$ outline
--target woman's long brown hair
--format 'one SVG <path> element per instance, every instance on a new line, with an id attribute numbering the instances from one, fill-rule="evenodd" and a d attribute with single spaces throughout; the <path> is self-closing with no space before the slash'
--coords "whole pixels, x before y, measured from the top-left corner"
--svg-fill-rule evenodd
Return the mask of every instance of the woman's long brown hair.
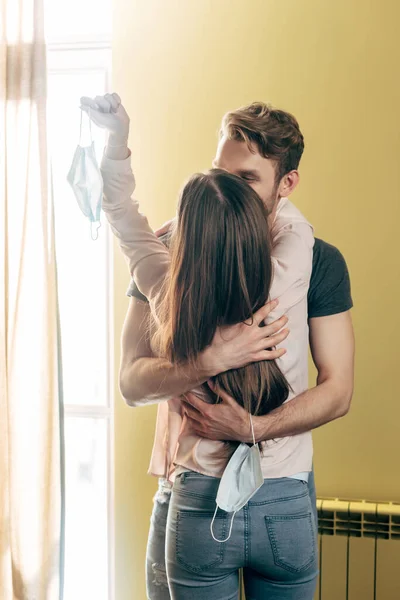
<path id="1" fill-rule="evenodd" d="M 194 363 L 199 353 L 211 344 L 217 327 L 246 321 L 268 301 L 272 277 L 271 246 L 266 209 L 256 192 L 241 179 L 224 171 L 213 169 L 207 173 L 193 175 L 182 191 L 178 206 L 178 218 L 171 242 L 172 263 L 163 290 L 164 297 L 159 312 L 160 325 L 154 339 L 159 353 L 175 363 Z M 288 398 L 289 386 L 275 361 L 262 361 L 219 374 L 214 382 L 235 398 L 252 415 L 266 414 L 283 403 Z"/>

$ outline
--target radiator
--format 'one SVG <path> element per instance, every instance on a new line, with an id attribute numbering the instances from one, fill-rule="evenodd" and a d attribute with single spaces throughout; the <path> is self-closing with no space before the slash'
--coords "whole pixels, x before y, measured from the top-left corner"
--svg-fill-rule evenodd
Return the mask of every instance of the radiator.
<path id="1" fill-rule="evenodd" d="M 319 535 L 343 535 L 353 537 L 363 537 L 372 538 L 376 540 L 381 539 L 400 539 L 400 503 L 386 502 L 388 503 L 374 503 L 366 501 L 347 501 L 336 499 L 317 499 L 318 521 Z"/>
<path id="2" fill-rule="evenodd" d="M 400 503 L 389 502 L 375 503 L 362 500 L 343 500 L 331 498 L 317 498 L 319 545 L 319 567 L 320 573 L 315 600 L 400 600 L 400 536 Z M 241 600 L 245 600 L 241 575 Z"/>
<path id="3" fill-rule="evenodd" d="M 319 565 L 320 573 L 316 600 L 400 600 L 399 576 L 400 572 L 400 538 L 400 503 L 389 502 L 375 503 L 362 500 L 358 501 L 326 498 L 317 499 L 319 544 Z"/>

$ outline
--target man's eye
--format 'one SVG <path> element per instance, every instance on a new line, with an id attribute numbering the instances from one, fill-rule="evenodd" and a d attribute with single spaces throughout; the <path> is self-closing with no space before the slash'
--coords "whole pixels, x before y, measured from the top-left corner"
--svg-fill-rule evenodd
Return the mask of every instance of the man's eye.
<path id="1" fill-rule="evenodd" d="M 254 181 L 254 178 L 250 176 L 242 176 L 242 179 L 246 181 Z"/>

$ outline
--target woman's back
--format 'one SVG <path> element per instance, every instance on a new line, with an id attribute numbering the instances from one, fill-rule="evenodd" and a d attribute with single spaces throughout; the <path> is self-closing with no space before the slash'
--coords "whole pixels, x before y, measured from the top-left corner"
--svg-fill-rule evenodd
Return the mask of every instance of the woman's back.
<path id="1" fill-rule="evenodd" d="M 294 392 L 300 394 L 308 374 L 303 360 L 307 355 L 307 329 L 306 298 L 311 268 L 313 239 L 311 226 L 290 202 L 283 198 L 276 219 L 272 255 L 273 271 L 272 296 L 280 299 L 279 310 L 295 317 L 289 324 L 301 334 L 301 339 L 288 338 L 286 345 L 288 352 L 279 362 Z M 162 297 L 161 290 L 170 267 L 170 255 L 164 245 L 155 237 L 146 220 L 139 212 L 137 203 L 130 198 L 135 185 L 129 161 L 114 161 L 104 158 L 102 166 L 105 197 L 103 205 L 113 231 L 120 240 L 122 250 L 129 260 L 131 272 L 137 282 L 139 289 L 149 300 L 154 314 L 158 314 Z M 284 476 L 300 470 L 308 470 L 305 463 L 311 467 L 312 457 L 311 434 L 304 435 L 269 443 L 262 462 L 265 477 Z M 178 403 L 174 399 L 174 409 L 169 414 L 167 403 L 159 406 L 159 422 L 150 471 L 161 476 L 161 461 L 166 476 L 172 473 L 172 460 L 181 462 L 176 454 L 176 437 L 180 432 Z M 197 456 L 214 458 L 216 454 L 223 454 L 222 450 L 228 447 L 224 443 L 192 440 L 192 446 L 198 448 Z M 186 444 L 181 439 L 179 445 L 182 454 Z M 204 274 L 215 280 L 215 273 L 209 271 Z M 263 254 L 253 267 L 257 268 L 264 258 Z M 196 255 L 192 254 L 192 265 L 196 266 Z M 163 452 L 169 456 L 168 460 L 161 459 Z M 208 342 L 203 334 L 202 344 Z M 286 468 L 292 460 L 293 467 Z M 173 424 L 172 432 L 166 431 Z M 260 280 L 264 271 L 260 270 Z M 293 462 L 293 457 L 301 459 Z M 235 290 L 232 285 L 232 297 Z"/>
<path id="2" fill-rule="evenodd" d="M 158 306 L 159 323 L 153 339 L 157 353 L 174 363 L 195 363 L 200 352 L 210 345 L 217 328 L 251 320 L 255 312 L 268 301 L 272 277 L 271 247 L 267 211 L 257 193 L 240 178 L 221 170 L 213 169 L 207 173 L 194 175 L 184 187 L 179 201 L 176 225 L 171 241 L 171 266 L 162 289 L 159 294 L 162 299 Z M 233 396 L 252 414 L 264 414 L 281 405 L 288 397 L 289 387 L 277 364 L 273 361 L 262 361 L 222 373 L 216 377 L 216 383 Z"/>

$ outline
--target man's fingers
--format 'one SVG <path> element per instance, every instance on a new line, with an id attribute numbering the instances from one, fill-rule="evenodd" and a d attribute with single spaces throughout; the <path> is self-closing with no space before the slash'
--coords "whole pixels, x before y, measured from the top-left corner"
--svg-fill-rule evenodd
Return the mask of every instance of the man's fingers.
<path id="1" fill-rule="evenodd" d="M 236 400 L 233 398 L 224 390 L 217 385 L 211 380 L 207 382 L 209 386 L 214 393 L 215 394 L 225 402 L 229 404 L 233 403 L 237 404 Z"/>
<path id="2" fill-rule="evenodd" d="M 258 349 L 269 349 L 274 347 L 283 342 L 288 336 L 290 332 L 290 330 L 288 329 L 284 329 L 277 334 L 266 338 L 261 339 L 259 345 Z"/>
<path id="3" fill-rule="evenodd" d="M 188 405 L 194 407 L 198 412 L 203 413 L 206 403 L 194 394 L 190 392 L 188 392 L 188 393 L 184 395 L 183 402 Z"/>
<path id="4" fill-rule="evenodd" d="M 286 349 L 280 348 L 281 349 L 271 350 L 263 350 L 255 354 L 253 362 L 257 362 L 267 360 L 274 360 L 279 358 L 283 356 L 287 352 Z"/>
<path id="5" fill-rule="evenodd" d="M 200 423 L 203 417 L 201 413 L 197 410 L 192 407 L 189 403 L 185 402 L 184 403 L 184 409 L 188 417 L 193 420 Z"/>
<path id="6" fill-rule="evenodd" d="M 260 337 L 268 337 L 273 335 L 279 332 L 288 322 L 288 318 L 285 314 L 277 320 L 263 327 L 259 327 L 259 333 Z"/>
<path id="7" fill-rule="evenodd" d="M 274 300 L 267 303 L 258 310 L 254 315 L 254 319 L 257 324 L 258 325 L 264 321 L 272 311 L 273 310 L 278 306 L 279 302 L 278 300 Z"/>

